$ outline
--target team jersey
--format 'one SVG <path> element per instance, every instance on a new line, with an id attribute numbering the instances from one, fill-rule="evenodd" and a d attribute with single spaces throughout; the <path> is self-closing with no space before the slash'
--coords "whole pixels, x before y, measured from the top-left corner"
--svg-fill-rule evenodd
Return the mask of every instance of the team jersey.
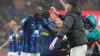
<path id="1" fill-rule="evenodd" d="M 23 19 L 20 24 L 21 26 L 23 26 L 23 45 L 22 45 L 22 52 L 28 52 L 28 53 L 36 53 L 40 51 L 40 48 L 39 48 L 39 36 L 40 36 L 40 32 L 42 27 L 42 23 L 48 23 L 46 21 L 44 18 L 42 20 L 39 20 L 33 16 L 30 16 L 30 17 L 29 16 L 28 17 L 26 17 Z M 31 20 L 28 20 L 31 19 Z M 31 17 L 31 18 L 30 17 Z M 43 20 L 43 21 L 42 20 Z M 29 22 L 30 21 L 30 22 Z M 28 22 L 28 23 L 27 23 Z"/>
<path id="2" fill-rule="evenodd" d="M 41 52 L 41 54 L 47 55 L 48 54 L 52 54 L 55 53 L 51 50 L 49 50 L 49 47 L 55 37 L 56 33 L 52 33 L 44 28 L 43 27 L 41 31 L 41 35 L 40 39 L 42 43 Z M 56 46 L 55 44 L 55 48 L 59 48 L 60 47 L 59 44 L 60 46 L 60 41 L 57 41 Z M 49 25 L 54 28 L 56 28 L 56 27 L 53 23 L 49 22 Z"/>
<path id="3" fill-rule="evenodd" d="M 18 40 L 17 42 L 15 36 L 13 36 L 14 32 L 15 31 L 11 29 L 9 32 L 8 45 L 9 52 L 19 52 L 19 45 Z"/>

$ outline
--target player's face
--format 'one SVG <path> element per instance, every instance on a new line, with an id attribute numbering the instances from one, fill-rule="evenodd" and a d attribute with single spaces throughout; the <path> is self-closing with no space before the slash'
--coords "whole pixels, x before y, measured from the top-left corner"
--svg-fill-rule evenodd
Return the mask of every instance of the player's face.
<path id="1" fill-rule="evenodd" d="M 17 24 L 16 22 L 12 20 L 10 23 L 10 28 L 14 28 Z"/>
<path id="2" fill-rule="evenodd" d="M 58 28 L 62 28 L 62 26 L 63 22 L 59 19 L 60 20 L 56 20 L 55 23 Z"/>
<path id="3" fill-rule="evenodd" d="M 39 19 L 41 19 L 42 15 L 42 7 L 36 7 L 33 12 L 34 16 L 38 18 Z"/>

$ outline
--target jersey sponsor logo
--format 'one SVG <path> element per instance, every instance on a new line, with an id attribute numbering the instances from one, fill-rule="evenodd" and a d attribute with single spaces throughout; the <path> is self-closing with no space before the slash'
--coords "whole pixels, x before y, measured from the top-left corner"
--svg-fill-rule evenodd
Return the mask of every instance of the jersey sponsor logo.
<path id="1" fill-rule="evenodd" d="M 40 31 L 36 30 L 35 30 L 33 35 L 32 33 L 32 37 L 39 37 L 39 32 Z"/>
<path id="2" fill-rule="evenodd" d="M 10 35 L 9 37 L 9 41 L 13 41 L 13 36 Z"/>
<path id="3" fill-rule="evenodd" d="M 23 19 L 22 22 L 25 22 L 25 19 Z"/>

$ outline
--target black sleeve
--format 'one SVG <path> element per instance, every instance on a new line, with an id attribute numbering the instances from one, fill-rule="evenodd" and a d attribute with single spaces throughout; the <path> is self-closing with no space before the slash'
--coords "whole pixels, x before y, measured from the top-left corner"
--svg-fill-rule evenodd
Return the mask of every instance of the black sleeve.
<path id="1" fill-rule="evenodd" d="M 74 22 L 74 18 L 71 16 L 66 16 L 65 20 L 61 29 L 57 34 L 57 36 L 59 39 L 63 38 L 63 36 L 67 34 L 71 27 L 73 26 Z"/>
<path id="2" fill-rule="evenodd" d="M 56 16 L 58 16 L 63 22 L 65 20 L 65 16 L 60 14 Z"/>

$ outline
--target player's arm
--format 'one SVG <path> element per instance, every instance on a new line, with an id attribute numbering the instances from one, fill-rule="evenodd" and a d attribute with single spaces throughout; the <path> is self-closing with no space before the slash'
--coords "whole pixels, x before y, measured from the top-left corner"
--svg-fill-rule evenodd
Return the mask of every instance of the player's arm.
<path id="1" fill-rule="evenodd" d="M 52 50 L 56 47 L 54 47 L 58 39 L 57 36 L 50 45 L 49 48 L 51 50 Z"/>
<path id="2" fill-rule="evenodd" d="M 19 37 L 19 31 L 23 28 L 20 24 L 16 29 L 14 33 L 16 37 Z"/>
<path id="3" fill-rule="evenodd" d="M 16 36 L 17 41 L 21 40 L 20 39 L 19 31 L 20 33 L 20 31 L 23 27 L 25 23 L 25 22 L 28 18 L 27 17 L 23 19 L 20 23 L 20 24 L 16 29 L 14 33 L 15 38 Z"/>
<path id="4" fill-rule="evenodd" d="M 51 32 L 59 32 L 59 29 L 51 27 L 50 25 L 47 25 L 43 27 Z"/>
<path id="5" fill-rule="evenodd" d="M 74 23 L 74 18 L 70 16 L 66 16 L 65 20 L 64 21 L 63 25 L 59 32 L 57 33 L 57 37 L 60 39 L 62 39 L 64 35 L 66 35 L 69 31 L 73 25 Z"/>
<path id="6" fill-rule="evenodd" d="M 8 40 L 0 47 L 0 51 L 1 50 L 6 46 L 8 45 Z"/>
<path id="7" fill-rule="evenodd" d="M 66 35 L 74 23 L 74 18 L 70 16 L 67 16 L 65 19 L 63 26 L 57 34 L 56 38 L 54 39 L 49 48 L 51 49 L 49 50 L 53 50 L 54 48 L 54 46 L 56 42 L 58 39 L 62 39 L 64 35 Z"/>
<path id="8" fill-rule="evenodd" d="M 51 27 L 45 19 L 43 19 L 43 27 L 51 32 L 59 32 L 59 29 Z"/>

